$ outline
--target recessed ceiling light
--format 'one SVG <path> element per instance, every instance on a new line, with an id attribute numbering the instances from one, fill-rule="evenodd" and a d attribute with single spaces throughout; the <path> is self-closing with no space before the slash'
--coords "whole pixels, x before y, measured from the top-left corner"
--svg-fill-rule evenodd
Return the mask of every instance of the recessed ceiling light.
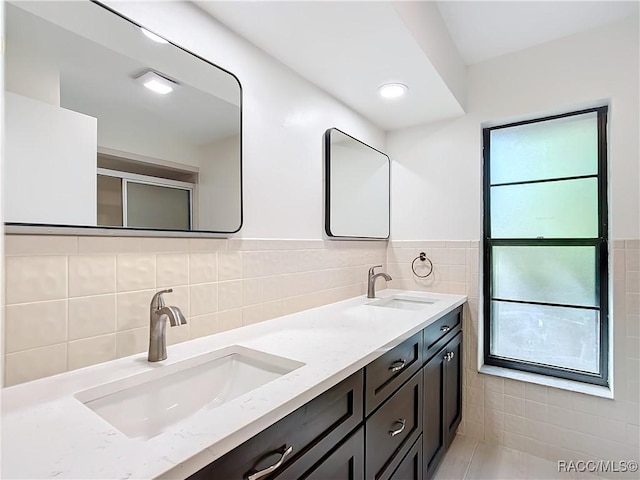
<path id="1" fill-rule="evenodd" d="M 408 88 L 406 85 L 398 83 L 388 83 L 390 84 L 385 84 L 379 87 L 379 92 L 382 97 L 391 99 L 398 98 L 402 96 L 407 92 Z"/>
<path id="2" fill-rule="evenodd" d="M 147 70 L 135 78 L 143 84 L 147 88 L 156 93 L 164 95 L 170 93 L 177 82 L 174 81 L 152 70 Z"/>
<path id="3" fill-rule="evenodd" d="M 140 27 L 141 30 L 144 35 L 148 38 L 155 42 L 163 44 L 168 44 L 169 42 L 163 38 L 158 35 L 153 33 L 142 27 Z"/>

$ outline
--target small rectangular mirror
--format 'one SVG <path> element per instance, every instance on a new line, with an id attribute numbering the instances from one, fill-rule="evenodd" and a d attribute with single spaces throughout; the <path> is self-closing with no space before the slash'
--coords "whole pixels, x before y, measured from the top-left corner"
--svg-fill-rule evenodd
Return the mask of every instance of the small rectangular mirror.
<path id="1" fill-rule="evenodd" d="M 325 131 L 325 230 L 328 237 L 370 239 L 388 239 L 390 232 L 390 161 L 387 155 L 335 128 Z"/>
<path id="2" fill-rule="evenodd" d="M 171 43 L 94 1 L 12 1 L 5 4 L 6 34 L 5 74 L 5 218 L 8 233 L 64 233 L 96 235 L 151 235 L 194 236 L 236 233 L 242 225 L 242 132 L 241 123 L 242 91 L 236 76 Z"/>

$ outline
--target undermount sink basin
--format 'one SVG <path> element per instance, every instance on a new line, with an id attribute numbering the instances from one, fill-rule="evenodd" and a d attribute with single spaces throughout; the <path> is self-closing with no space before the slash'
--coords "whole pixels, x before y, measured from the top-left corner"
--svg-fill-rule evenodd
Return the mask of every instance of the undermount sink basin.
<path id="1" fill-rule="evenodd" d="M 373 306 L 404 310 L 419 311 L 440 300 L 436 298 L 432 298 L 416 297 L 400 295 L 395 295 L 390 297 L 384 298 L 368 303 L 368 305 Z"/>
<path id="2" fill-rule="evenodd" d="M 152 437 L 160 433 L 167 427 L 187 418 L 205 408 L 215 408 L 280 377 L 304 365 L 300 362 L 239 346 L 233 346 L 166 366 L 161 365 L 154 370 L 103 385 L 76 394 L 77 399 L 128 437 Z"/>

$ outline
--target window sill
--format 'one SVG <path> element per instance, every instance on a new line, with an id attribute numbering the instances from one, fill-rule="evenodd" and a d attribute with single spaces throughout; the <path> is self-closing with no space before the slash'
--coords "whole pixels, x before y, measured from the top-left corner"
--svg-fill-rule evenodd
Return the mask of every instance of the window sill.
<path id="1" fill-rule="evenodd" d="M 527 372 L 518 371 L 501 367 L 482 365 L 479 370 L 479 373 L 521 381 L 575 392 L 598 397 L 612 399 L 614 398 L 612 387 L 606 387 L 563 379 L 545 376 Z"/>

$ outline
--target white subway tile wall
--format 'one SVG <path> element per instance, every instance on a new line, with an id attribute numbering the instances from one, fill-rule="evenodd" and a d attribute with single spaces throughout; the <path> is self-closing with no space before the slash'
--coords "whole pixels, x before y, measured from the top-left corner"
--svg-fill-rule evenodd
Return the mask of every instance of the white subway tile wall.
<path id="1" fill-rule="evenodd" d="M 480 251 L 478 241 L 398 241 L 390 242 L 387 254 L 387 268 L 393 279 L 387 287 L 443 293 L 464 293 L 470 298 L 464 310 L 464 360 L 463 419 L 458 431 L 475 439 L 500 445 L 554 461 L 563 460 L 628 460 L 640 461 L 640 279 L 640 242 L 636 240 L 615 240 L 611 248 L 612 259 L 613 309 L 609 317 L 614 327 L 614 374 L 615 400 L 608 399 L 477 373 L 479 303 L 480 291 Z M 411 261 L 424 251 L 434 264 L 434 274 L 425 279 L 417 279 L 411 271 Z M 615 478 L 638 478 L 637 472 L 603 474 Z M 418 274 L 426 271 L 417 261 Z"/>
<path id="2" fill-rule="evenodd" d="M 6 303 L 5 310 L 5 386 L 12 385 L 146 351 L 148 344 L 149 303 L 153 294 L 161 288 L 173 288 L 173 293 L 166 295 L 167 304 L 179 306 L 187 318 L 187 325 L 167 329 L 167 343 L 172 344 L 269 319 L 363 294 L 365 290 L 367 268 L 386 261 L 386 242 L 334 242 L 318 240 L 250 240 L 6 235 L 5 240 Z"/>
<path id="3" fill-rule="evenodd" d="M 188 318 L 187 326 L 168 329 L 168 344 L 172 344 L 364 294 L 368 267 L 382 263 L 393 278 L 387 287 L 468 295 L 469 300 L 464 310 L 464 364 L 463 419 L 459 431 L 472 438 L 501 445 L 551 460 L 640 460 L 640 240 L 612 241 L 613 310 L 610 317 L 614 327 L 615 401 L 478 373 L 477 368 L 480 279 L 480 254 L 478 241 L 344 242 L 310 240 L 185 239 L 30 236 L 9 235 L 5 237 L 6 282 L 5 385 L 11 385 L 146 351 L 148 338 L 148 304 L 156 289 L 174 287 L 174 293 L 166 297 L 169 304 L 179 306 Z M 434 263 L 434 273 L 425 279 L 416 279 L 411 270 L 411 262 L 423 250 Z M 638 478 L 633 476 L 619 474 L 614 478 Z M 419 274 L 425 271 L 418 261 Z"/>

